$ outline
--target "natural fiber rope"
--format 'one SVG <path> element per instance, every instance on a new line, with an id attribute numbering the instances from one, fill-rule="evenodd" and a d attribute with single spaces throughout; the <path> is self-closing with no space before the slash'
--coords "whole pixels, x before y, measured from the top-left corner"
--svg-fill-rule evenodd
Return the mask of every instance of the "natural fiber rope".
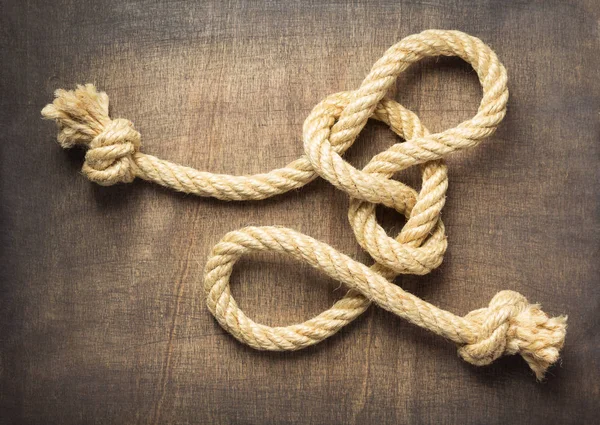
<path id="1" fill-rule="evenodd" d="M 182 192 L 228 200 L 260 200 L 301 187 L 319 175 L 350 195 L 349 219 L 359 244 L 377 261 L 370 269 L 325 244 L 292 230 L 279 227 L 251 227 L 228 233 L 214 248 L 206 266 L 204 282 L 209 309 L 223 327 L 239 340 L 260 350 L 295 350 L 315 344 L 330 336 L 364 312 L 371 301 L 417 325 L 458 343 L 461 358 L 475 365 L 485 365 L 505 354 L 521 354 L 540 380 L 549 365 L 557 361 L 566 334 L 566 317 L 551 318 L 517 292 L 501 291 L 492 300 L 489 306 L 460 317 L 440 309 L 406 292 L 391 282 L 399 273 L 426 274 L 441 264 L 447 245 L 444 228 L 440 215 L 448 185 L 447 172 L 443 157 L 457 150 L 473 147 L 492 134 L 505 115 L 508 96 L 506 71 L 492 50 L 479 39 L 457 31 L 429 30 L 406 38 L 390 48 L 375 64 L 357 91 L 337 93 L 326 98 L 314 108 L 304 123 L 303 134 L 305 155 L 282 168 L 251 176 L 234 176 L 209 173 L 178 165 L 140 152 L 140 135 L 129 120 L 108 118 L 108 95 L 89 84 L 72 91 L 57 90 L 55 102 L 42 110 L 44 118 L 56 120 L 60 129 L 58 141 L 65 148 L 81 145 L 88 147 L 82 172 L 91 180 L 102 185 L 133 181 L 136 176 Z M 241 255 L 255 250 L 285 252 L 349 286 L 351 290 L 331 308 L 304 323 L 283 327 L 270 327 L 253 322 L 238 307 L 230 292 L 229 280 L 233 265 Z M 482 85 L 483 97 L 476 116 L 444 132 L 430 134 L 415 114 L 385 96 L 399 74 L 411 64 L 426 56 L 458 56 L 473 66 Z M 351 146 L 370 117 L 382 121 L 405 140 L 375 156 L 361 172 L 340 157 Z M 407 223 L 396 238 L 390 238 L 376 221 L 375 208 L 378 203 L 393 208 L 407 216 Z M 391 177 L 394 173 L 421 163 L 423 181 L 420 193 Z"/>

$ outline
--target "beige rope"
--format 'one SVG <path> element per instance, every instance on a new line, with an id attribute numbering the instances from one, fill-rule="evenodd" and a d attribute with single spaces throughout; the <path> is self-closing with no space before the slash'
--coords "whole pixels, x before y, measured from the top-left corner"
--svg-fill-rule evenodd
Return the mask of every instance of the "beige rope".
<path id="1" fill-rule="evenodd" d="M 179 165 L 140 152 L 141 137 L 129 120 L 108 118 L 108 95 L 89 84 L 72 91 L 57 90 L 55 102 L 42 109 L 43 117 L 56 120 L 60 129 L 58 141 L 65 148 L 82 145 L 88 148 L 82 171 L 89 179 L 103 186 L 132 181 L 137 177 L 183 192 L 229 200 L 260 200 L 301 187 L 319 175 L 350 195 L 349 220 L 359 243 L 377 262 L 369 269 L 323 243 L 289 229 L 277 227 L 252 227 L 229 233 L 215 246 L 206 266 L 204 282 L 208 307 L 221 325 L 239 340 L 257 349 L 270 350 L 296 350 L 322 341 L 359 316 L 373 302 L 417 325 L 450 339 L 459 345 L 459 356 L 474 365 L 486 365 L 504 354 L 521 354 L 540 380 L 549 365 L 557 361 L 566 334 L 566 317 L 550 318 L 518 293 L 504 290 L 495 296 L 488 307 L 471 312 L 463 318 L 437 308 L 404 291 L 391 282 L 399 273 L 426 274 L 441 264 L 447 245 L 443 223 L 440 218 L 448 185 L 447 170 L 443 157 L 457 150 L 473 147 L 492 134 L 505 115 L 508 96 L 506 71 L 492 50 L 479 39 L 457 31 L 430 30 L 406 38 L 390 48 L 375 64 L 357 91 L 337 93 L 326 98 L 314 108 L 304 123 L 303 136 L 305 155 L 282 168 L 251 176 L 233 176 L 210 173 Z M 233 265 L 241 255 L 254 250 L 269 250 L 288 253 L 348 285 L 351 290 L 331 308 L 304 323 L 283 327 L 270 327 L 253 322 L 238 307 L 229 290 L 229 279 Z M 385 96 L 401 72 L 424 56 L 458 56 L 473 66 L 482 85 L 483 97 L 476 116 L 444 132 L 430 134 L 415 114 Z M 370 117 L 385 122 L 404 141 L 375 156 L 361 172 L 340 157 L 351 146 Z M 407 217 L 407 223 L 396 238 L 390 238 L 376 221 L 375 208 L 378 203 L 393 208 Z M 391 178 L 395 172 L 421 164 L 423 182 L 419 192 Z"/>
<path id="2" fill-rule="evenodd" d="M 234 263 L 243 255 L 252 251 L 269 251 L 284 252 L 322 271 L 330 277 L 344 283 L 387 310 L 460 345 L 458 352 L 463 359 L 475 365 L 486 365 L 505 354 L 521 354 L 540 380 L 549 365 L 556 361 L 565 336 L 565 317 L 550 318 L 536 305 L 529 304 L 523 296 L 513 291 L 500 291 L 491 301 L 489 307 L 473 311 L 463 318 L 438 308 L 401 289 L 371 269 L 343 254 L 326 244 L 290 229 L 279 227 L 249 227 L 228 233 L 215 247 L 205 269 L 205 289 L 208 294 L 208 306 L 222 326 L 239 340 L 257 349 L 280 350 L 293 350 L 309 346 L 325 338 L 353 318 L 354 300 L 350 298 L 339 302 L 330 310 L 304 323 L 285 327 L 271 327 L 255 323 L 240 310 L 230 293 L 229 280 Z"/>

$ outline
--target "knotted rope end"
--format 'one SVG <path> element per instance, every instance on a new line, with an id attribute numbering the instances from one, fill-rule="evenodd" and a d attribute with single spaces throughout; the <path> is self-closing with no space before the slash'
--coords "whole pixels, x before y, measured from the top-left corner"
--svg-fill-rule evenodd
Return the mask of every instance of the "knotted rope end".
<path id="1" fill-rule="evenodd" d="M 458 352 L 461 357 L 468 362 L 479 366 L 489 364 L 503 355 L 521 354 L 535 374 L 538 380 L 542 380 L 548 368 L 559 360 L 560 350 L 563 346 L 566 335 L 567 321 L 567 316 L 550 317 L 542 311 L 540 304 L 529 304 L 525 296 L 513 291 L 500 291 L 492 300 L 488 308 L 476 310 L 468 314 L 466 318 L 478 324 L 482 330 L 477 342 L 460 347 Z"/>
<path id="2" fill-rule="evenodd" d="M 55 93 L 55 101 L 42 109 L 42 117 L 56 121 L 59 128 L 58 142 L 64 148 L 71 148 L 75 146 L 89 147 L 82 170 L 89 179 L 101 185 L 107 186 L 120 182 L 130 182 L 135 178 L 137 168 L 132 156 L 138 151 L 141 144 L 141 137 L 129 120 L 121 119 L 111 120 L 108 113 L 109 105 L 109 99 L 106 93 L 97 91 L 93 84 L 77 85 L 76 90 L 68 91 L 59 89 Z"/>

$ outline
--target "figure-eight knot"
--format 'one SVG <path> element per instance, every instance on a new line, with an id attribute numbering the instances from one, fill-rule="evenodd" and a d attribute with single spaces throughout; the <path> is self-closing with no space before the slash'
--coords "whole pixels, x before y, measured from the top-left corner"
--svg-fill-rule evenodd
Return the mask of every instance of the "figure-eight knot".
<path id="1" fill-rule="evenodd" d="M 247 228 L 229 233 L 215 247 L 206 267 L 204 283 L 209 309 L 221 325 L 240 341 L 262 350 L 294 350 L 312 345 L 332 335 L 359 316 L 373 302 L 415 324 L 458 343 L 460 357 L 475 365 L 485 365 L 506 354 L 521 354 L 540 380 L 547 368 L 557 360 L 566 332 L 566 317 L 551 318 L 517 292 L 503 291 L 495 296 L 488 307 L 460 317 L 440 309 L 404 291 L 391 282 L 399 274 L 426 274 L 441 264 L 447 245 L 444 227 L 440 217 L 448 184 L 447 170 L 443 157 L 455 151 L 473 147 L 492 134 L 505 115 L 508 96 L 506 71 L 494 52 L 479 39 L 457 31 L 428 30 L 405 38 L 390 48 L 375 64 L 358 89 L 329 95 L 315 107 L 305 121 L 303 129 L 304 155 L 284 167 L 263 174 L 238 176 L 209 173 L 169 162 L 140 152 L 140 135 L 129 120 L 109 118 L 109 97 L 91 85 L 79 86 L 73 91 L 57 90 L 54 102 L 43 109 L 43 117 L 57 121 L 59 128 L 58 141 L 62 147 L 85 146 L 87 150 L 82 171 L 91 180 L 102 185 L 131 182 L 137 177 L 183 192 L 226 200 L 260 200 L 301 187 L 320 176 L 350 195 L 349 222 L 359 243 L 373 258 L 376 264 L 368 268 L 320 242 L 292 230 L 278 227 Z M 234 263 L 242 254 L 254 250 L 269 250 L 288 253 L 346 284 L 351 290 L 332 307 L 304 323 L 283 327 L 270 327 L 254 322 L 239 309 L 229 290 L 229 277 Z M 450 129 L 431 135 L 414 113 L 385 96 L 400 73 L 426 56 L 459 56 L 473 66 L 482 86 L 483 96 L 476 116 Z M 404 141 L 375 156 L 363 170 L 358 170 L 342 159 L 370 117 L 385 122 Z M 376 221 L 375 208 L 378 203 L 388 206 L 405 215 L 408 220 L 400 233 L 392 239 Z M 422 184 L 419 192 L 392 178 L 395 173 L 415 165 L 421 165 Z"/>

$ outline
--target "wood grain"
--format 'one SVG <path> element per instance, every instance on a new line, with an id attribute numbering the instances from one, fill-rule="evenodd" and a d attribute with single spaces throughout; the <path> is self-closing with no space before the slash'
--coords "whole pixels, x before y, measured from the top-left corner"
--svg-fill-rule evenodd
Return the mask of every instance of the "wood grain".
<path id="1" fill-rule="evenodd" d="M 0 1 L 1 258 L 0 277 L 0 424 L 187 423 L 367 423 L 506 424 L 591 423 L 600 414 L 599 215 L 600 8 L 597 1 L 432 1 L 339 2 L 44 1 Z M 562 363 L 539 385 L 520 358 L 506 358 L 487 368 L 475 368 L 459 360 L 452 345 L 376 308 L 324 344 L 296 353 L 260 353 L 239 344 L 222 330 L 205 308 L 201 287 L 202 271 L 209 250 L 226 232 L 247 225 L 287 225 L 328 243 L 363 262 L 370 262 L 354 240 L 346 218 L 347 196 L 320 180 L 294 193 L 262 202 L 228 203 L 179 195 L 141 181 L 102 189 L 81 176 L 82 151 L 63 152 L 55 142 L 55 126 L 40 119 L 40 111 L 55 89 L 92 81 L 111 96 L 112 116 L 130 118 L 143 135 L 144 152 L 216 173 L 252 173 L 278 167 L 301 155 L 301 126 L 310 109 L 327 94 L 357 87 L 376 59 L 397 40 L 427 28 L 461 29 L 490 43 L 508 69 L 511 95 L 507 117 L 497 133 L 477 149 L 450 157 L 450 186 L 444 215 L 450 246 L 443 266 L 427 277 L 399 277 L 398 284 L 433 303 L 461 314 L 486 305 L 499 289 L 514 289 L 543 304 L 545 312 L 569 314 L 569 330 Z M 340 297 L 344 290 L 309 268 L 280 257 L 264 255 L 242 260 L 232 280 L 234 295 L 252 316 L 268 324 L 285 324 L 311 317 Z M 397 99 L 418 114 L 430 129 L 439 131 L 474 115 L 481 95 L 475 73 L 458 59 L 439 59 L 420 62 L 399 79 Z M 369 124 L 346 158 L 359 166 L 396 140 L 382 124 Z M 390 232 L 400 230 L 402 220 L 383 208 L 380 217 Z M 399 177 L 417 183 L 415 170 Z"/>

